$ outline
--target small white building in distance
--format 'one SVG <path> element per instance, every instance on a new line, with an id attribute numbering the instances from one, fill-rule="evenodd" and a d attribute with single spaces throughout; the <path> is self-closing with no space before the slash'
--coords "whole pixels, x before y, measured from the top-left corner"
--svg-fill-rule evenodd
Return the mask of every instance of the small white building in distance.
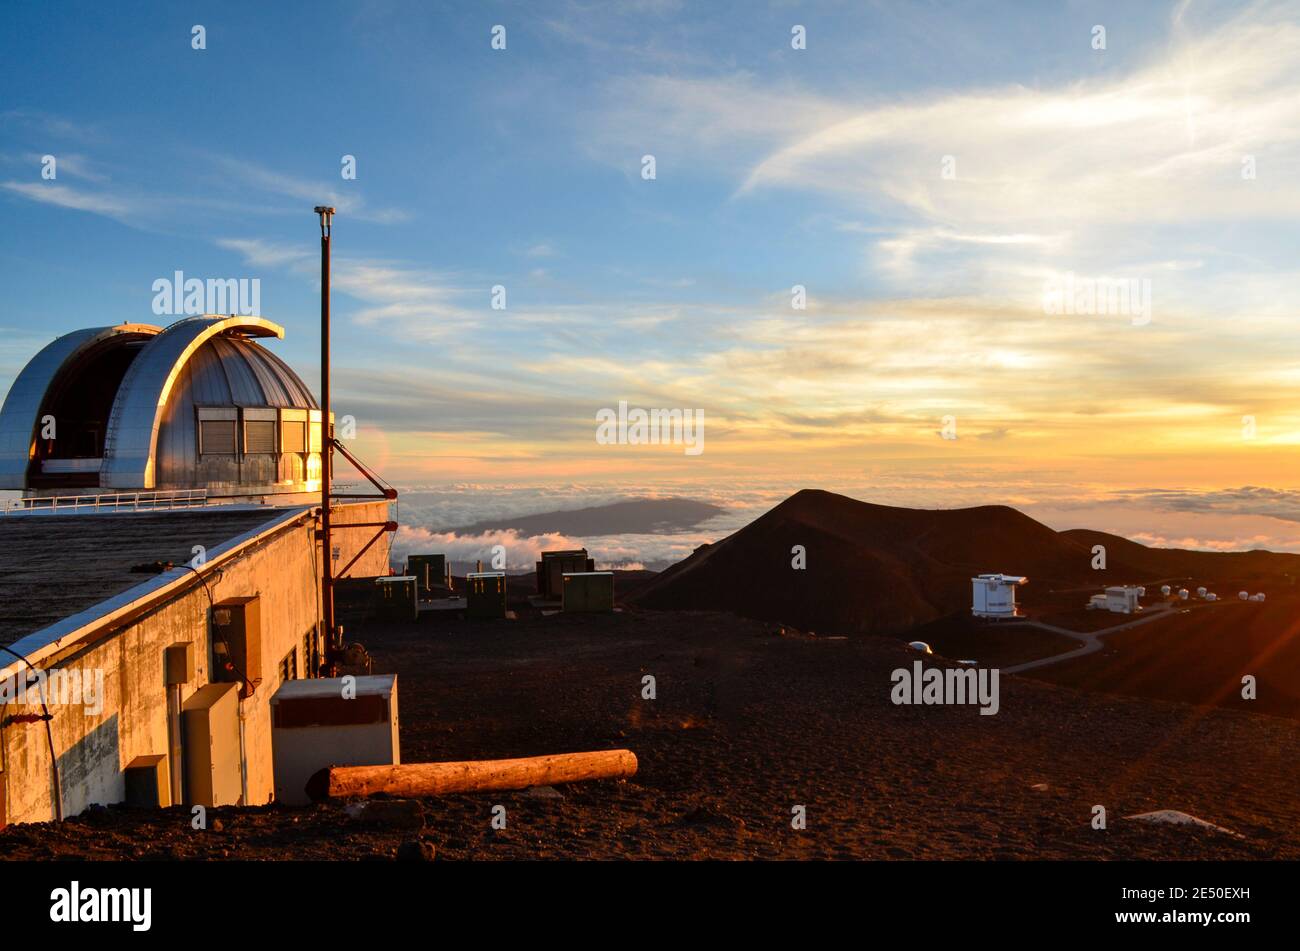
<path id="1" fill-rule="evenodd" d="M 1016 602 L 1016 587 L 1028 583 L 1028 577 L 994 573 L 980 575 L 972 579 L 972 614 L 977 617 L 996 618 L 1018 616 L 1019 612 Z"/>
<path id="2" fill-rule="evenodd" d="M 1142 611 L 1139 600 L 1144 589 L 1136 586 L 1113 586 L 1106 588 L 1103 594 L 1093 595 L 1087 605 L 1088 610 L 1107 610 L 1113 613 L 1130 614 Z"/>
<path id="3" fill-rule="evenodd" d="M 1136 613 L 1142 610 L 1139 601 L 1141 593 L 1141 588 L 1134 586 L 1112 586 L 1105 589 L 1107 607 L 1111 612 L 1127 614 Z"/>

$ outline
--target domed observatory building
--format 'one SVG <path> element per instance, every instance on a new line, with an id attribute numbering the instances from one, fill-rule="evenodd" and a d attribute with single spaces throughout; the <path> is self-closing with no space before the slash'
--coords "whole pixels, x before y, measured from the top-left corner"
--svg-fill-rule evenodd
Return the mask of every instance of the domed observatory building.
<path id="1" fill-rule="evenodd" d="M 285 336 L 283 328 L 258 316 L 203 316 L 182 318 L 164 329 L 143 323 L 79 330 L 57 338 L 33 357 L 15 380 L 0 412 L 0 489 L 22 489 L 26 497 L 117 494 L 141 492 L 252 501 L 303 502 L 302 494 L 320 491 L 320 410 L 312 393 L 294 371 L 258 341 Z"/>

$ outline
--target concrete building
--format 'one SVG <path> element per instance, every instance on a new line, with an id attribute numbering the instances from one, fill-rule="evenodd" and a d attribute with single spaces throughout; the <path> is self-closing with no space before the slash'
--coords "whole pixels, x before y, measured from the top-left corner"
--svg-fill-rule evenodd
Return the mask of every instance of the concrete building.
<path id="1" fill-rule="evenodd" d="M 1028 582 L 1028 577 L 993 573 L 980 575 L 972 578 L 972 614 L 978 617 L 995 618 L 1019 616 L 1020 612 L 1016 602 L 1016 588 Z"/>
<path id="2" fill-rule="evenodd" d="M 1112 586 L 1106 588 L 1103 594 L 1092 596 L 1087 607 L 1091 609 L 1107 610 L 1113 613 L 1130 614 L 1141 612 L 1140 598 L 1144 589 L 1137 586 Z"/>
<path id="3" fill-rule="evenodd" d="M 33 358 L 15 381 L 0 412 L 0 486 L 25 490 L 23 499 L 0 509 L 0 824 L 51 820 L 153 789 L 160 803 L 202 798 L 185 776 L 207 711 L 235 706 L 234 772 L 223 772 L 220 794 L 252 805 L 271 801 L 275 783 L 270 701 L 282 683 L 317 675 L 322 649 L 321 568 L 327 556 L 353 576 L 387 574 L 390 537 L 365 527 L 333 532 L 331 553 L 322 551 L 318 495 L 320 437 L 309 427 L 317 403 L 295 373 L 250 338 L 283 335 L 280 329 L 258 317 L 183 319 L 165 330 L 143 325 L 91 329 L 60 337 Z M 331 506 L 334 525 L 386 523 L 389 503 L 379 500 Z"/>
<path id="4" fill-rule="evenodd" d="M 242 778 L 247 804 L 267 803 L 274 789 L 269 700 L 281 682 L 313 675 L 321 652 L 318 519 L 311 508 L 244 505 L 142 513 L 11 514 L 0 518 L 0 602 L 6 606 L 0 625 L 0 811 L 0 824 L 73 815 L 92 804 L 124 801 L 127 769 L 137 758 L 160 754 L 174 760 L 174 711 L 165 676 L 166 648 L 191 644 L 194 672 L 178 687 L 182 703 L 207 684 L 224 680 L 216 655 L 214 613 L 240 599 L 257 598 L 261 628 L 252 648 L 257 662 L 243 664 L 254 681 L 238 702 L 243 734 Z M 359 503 L 336 508 L 336 520 L 372 522 L 386 517 L 386 503 Z M 25 719 L 45 715 L 38 691 L 20 695 L 18 687 L 38 683 L 34 669 L 65 692 L 46 704 L 51 720 Z M 340 558 L 346 563 L 370 537 L 364 529 L 334 535 Z M 353 570 L 376 575 L 386 569 L 388 554 L 385 544 L 372 546 Z M 133 568 L 158 562 L 178 565 L 157 574 L 132 573 Z M 187 567 L 198 545 L 205 560 L 194 569 Z"/>

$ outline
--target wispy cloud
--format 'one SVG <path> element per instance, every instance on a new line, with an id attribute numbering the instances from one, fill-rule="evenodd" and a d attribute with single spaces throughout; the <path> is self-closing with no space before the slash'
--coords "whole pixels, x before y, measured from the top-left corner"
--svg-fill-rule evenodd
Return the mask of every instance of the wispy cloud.
<path id="1" fill-rule="evenodd" d="M 453 276 L 437 273 L 402 262 L 360 259 L 343 256 L 333 259 L 332 287 L 354 298 L 363 305 L 354 315 L 357 323 L 378 328 L 406 340 L 425 341 L 441 340 L 453 330 L 458 332 L 475 325 L 480 309 L 470 306 L 470 298 L 477 293 L 481 302 L 487 302 L 487 288 L 475 289 L 455 283 Z M 318 256 L 299 245 L 287 245 L 256 238 L 223 238 L 216 241 L 218 246 L 238 253 L 248 265 L 261 268 L 283 269 L 313 280 L 318 278 Z"/>
<path id="2" fill-rule="evenodd" d="M 123 197 L 98 193 L 51 182 L 30 182 L 4 181 L 0 186 L 10 192 L 34 201 L 63 208 L 89 212 L 120 220 L 131 218 L 141 211 L 141 206 Z"/>
<path id="3" fill-rule="evenodd" d="M 891 94 L 828 92 L 749 72 L 626 76 L 612 84 L 603 111 L 582 119 L 590 149 L 599 157 L 626 169 L 629 156 L 648 148 L 682 174 L 730 179 L 737 200 L 776 199 L 789 192 L 811 193 L 868 218 L 864 261 L 876 275 L 916 294 L 981 291 L 992 298 L 1036 294 L 1046 271 L 1149 276 L 1167 260 L 1199 261 L 1200 273 L 1168 272 L 1163 302 L 1241 304 L 1255 278 L 1278 262 L 1241 267 L 1242 240 L 1224 241 L 1224 222 L 1285 223 L 1300 212 L 1300 4 L 1251 4 L 1227 20 L 1180 7 L 1142 65 L 1099 71 L 1090 78 L 1051 85 L 987 84 Z M 1293 267 L 1284 284 L 1292 294 L 1300 289 L 1300 275 Z M 1217 276 L 1226 267 L 1242 278 L 1225 285 Z M 1153 243 L 1161 247 L 1164 259 L 1151 262 Z"/>
<path id="4" fill-rule="evenodd" d="M 337 185 L 294 175 L 245 160 L 218 154 L 206 153 L 205 157 L 223 178 L 270 194 L 296 199 L 304 203 L 330 204 L 340 213 L 359 220 L 373 223 L 388 224 L 409 220 L 409 213 L 396 208 L 370 208 L 358 191 L 359 186 L 341 180 Z"/>
<path id="5" fill-rule="evenodd" d="M 983 231 L 989 223 L 1090 222 L 1185 220 L 1191 206 L 1201 218 L 1293 215 L 1300 207 L 1300 182 L 1291 177 L 1300 157 L 1300 28 L 1291 5 L 1253 8 L 1232 21 L 1193 35 L 1173 35 L 1169 49 L 1145 66 L 1117 79 L 1107 75 L 1054 88 L 1002 87 L 875 104 L 860 108 L 838 101 L 847 115 L 814 130 L 789 136 L 750 170 L 741 186 L 742 192 L 781 186 L 827 190 L 878 208 L 898 208 Z M 1242 159 L 1255 155 L 1268 188 L 1253 187 L 1241 177 Z M 951 156 L 952 178 L 942 176 L 944 157 Z"/>

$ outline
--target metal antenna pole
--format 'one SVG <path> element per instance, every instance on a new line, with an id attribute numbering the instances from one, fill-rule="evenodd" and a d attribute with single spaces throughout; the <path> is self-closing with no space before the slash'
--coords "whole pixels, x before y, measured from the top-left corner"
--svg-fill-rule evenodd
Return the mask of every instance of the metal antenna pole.
<path id="1" fill-rule="evenodd" d="M 323 554 L 322 605 L 327 666 L 333 667 L 339 648 L 334 611 L 333 554 L 331 532 L 331 492 L 333 439 L 331 421 L 330 369 L 330 266 L 332 218 L 335 208 L 326 206 L 316 206 L 314 210 L 320 216 L 321 238 L 321 475 L 322 520 L 320 533 Z"/>

